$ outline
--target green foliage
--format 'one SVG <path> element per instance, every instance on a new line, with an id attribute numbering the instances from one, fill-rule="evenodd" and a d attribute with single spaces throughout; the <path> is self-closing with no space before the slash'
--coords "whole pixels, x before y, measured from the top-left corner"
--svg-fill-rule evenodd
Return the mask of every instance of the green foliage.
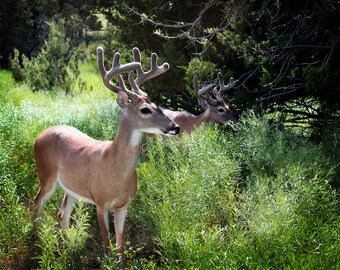
<path id="1" fill-rule="evenodd" d="M 235 129 L 235 137 L 225 135 L 217 129 L 205 128 L 199 129 L 190 136 L 184 136 L 180 142 L 176 140 L 157 140 L 149 147 L 148 162 L 142 163 L 138 171 L 140 187 L 137 198 L 133 201 L 129 216 L 141 230 L 147 231 L 155 239 L 156 251 L 165 269 L 254 269 L 259 267 L 267 269 L 285 268 L 294 269 L 335 269 L 337 250 L 340 246 L 340 240 L 337 235 L 339 216 L 336 193 L 329 185 L 335 174 L 334 170 L 339 160 L 330 160 L 319 147 L 288 131 L 283 131 L 269 124 L 267 120 L 250 117 Z M 147 243 L 147 239 L 141 239 L 139 243 Z"/>
<path id="2" fill-rule="evenodd" d="M 162 48 L 161 53 L 171 65 L 171 75 L 167 75 L 160 88 L 166 97 L 173 92 L 174 101 L 167 99 L 161 103 L 175 109 L 181 108 L 195 113 L 194 97 L 184 84 L 190 82 L 192 73 L 201 73 L 200 67 L 191 64 L 198 55 L 203 61 L 214 63 L 216 71 L 220 71 L 227 79 L 230 75 L 240 80 L 235 90 L 227 94 L 232 97 L 238 91 L 230 107 L 240 109 L 257 109 L 258 105 L 271 111 L 290 111 L 280 120 L 297 125 L 307 115 L 316 121 L 303 121 L 304 128 L 309 128 L 314 138 L 319 139 L 326 133 L 327 127 L 339 121 L 339 104 L 338 47 L 337 29 L 332 20 L 336 20 L 339 12 L 333 1 L 308 1 L 308 3 L 301 1 L 265 1 L 256 0 L 234 1 L 177 1 L 157 3 L 150 1 L 141 1 L 137 4 L 131 0 L 125 0 L 121 3 L 112 3 L 111 8 L 103 11 L 109 21 L 119 27 L 117 39 L 121 43 L 158 51 Z M 292 102 L 299 103 L 301 109 L 295 111 L 291 107 Z M 180 71 L 184 69 L 191 71 L 186 74 Z M 144 27 L 129 27 L 140 24 Z M 167 88 L 175 88 L 168 92 Z M 177 59 L 181 60 L 179 65 Z"/>
<path id="3" fill-rule="evenodd" d="M 321 67 L 317 67 L 307 66 L 307 67 L 303 69 L 303 75 L 306 81 L 306 89 L 312 93 L 317 93 L 321 91 L 327 87 L 330 86 L 330 70 L 329 65 L 322 65 Z"/>
<path id="4" fill-rule="evenodd" d="M 8 71 L 4 70 L 0 70 L 0 104 L 5 101 L 7 95 L 9 91 L 11 91 L 15 86 L 15 81 L 14 81 L 12 73 Z"/>
<path id="5" fill-rule="evenodd" d="M 225 30 L 222 32 L 217 33 L 217 37 L 219 42 L 225 47 L 226 52 L 232 53 L 233 52 L 239 57 L 243 59 L 246 65 L 250 65 L 255 63 L 256 57 L 256 52 L 254 49 L 256 43 L 251 36 L 238 31 L 236 28 L 231 30 Z"/>
<path id="6" fill-rule="evenodd" d="M 336 250 L 340 244 L 338 236 L 332 240 L 337 226 L 338 218 L 333 219 L 338 213 L 336 192 L 330 188 L 330 182 L 334 174 L 334 169 L 338 161 L 330 161 L 320 148 L 289 132 L 280 130 L 270 126 L 265 122 L 254 120 L 249 122 L 244 126 L 240 126 L 237 134 L 240 138 L 240 148 L 245 149 L 244 156 L 244 171 L 248 172 L 244 179 L 247 187 L 241 197 L 239 227 L 246 231 L 234 240 L 233 251 L 244 259 L 246 268 L 254 268 L 261 263 L 264 268 L 268 268 L 311 269 L 335 269 L 336 263 L 330 255 L 330 250 Z"/>
<path id="7" fill-rule="evenodd" d="M 105 59 L 107 62 L 112 60 L 113 58 L 113 54 L 121 49 L 123 44 L 119 44 L 116 39 L 115 37 L 118 35 L 119 31 L 119 29 L 114 25 L 109 24 L 108 23 L 106 31 L 107 30 L 105 37 L 104 44 L 103 43 L 105 50 L 106 54 Z M 113 62 L 109 63 L 112 64 L 112 63 Z"/>
<path id="8" fill-rule="evenodd" d="M 5 171 L 0 174 L 0 233 L 1 237 L 0 242 L 0 252 L 2 259 L 0 259 L 0 265 L 1 267 L 2 260 L 11 259 L 16 252 L 16 248 L 19 248 L 29 239 L 32 232 L 32 227 L 30 222 L 28 222 L 28 209 L 22 200 L 21 195 L 22 192 L 18 188 L 8 172 Z M 5 169 L 6 167 L 6 155 L 11 154 L 0 145 L 2 151 L 0 153 L 0 166 Z"/>
<path id="9" fill-rule="evenodd" d="M 73 223 L 69 229 L 64 231 L 57 229 L 57 223 L 55 218 L 47 215 L 43 220 L 38 234 L 39 238 L 41 253 L 36 259 L 39 261 L 39 269 L 78 269 L 82 268 L 83 264 L 82 260 L 86 259 L 87 252 L 86 251 L 86 243 L 89 237 L 87 231 L 89 227 L 88 217 L 89 218 L 88 210 L 83 202 L 78 202 L 75 208 L 73 216 L 74 225 Z"/>
<path id="10" fill-rule="evenodd" d="M 91 29 L 96 32 L 100 25 L 93 14 L 97 13 L 100 5 L 106 4 L 101 1 L 93 0 L 82 1 L 74 0 L 2 0 L 1 4 L 6 13 L 2 12 L 0 18 L 1 22 L 0 33 L 0 52 L 1 50 L 0 64 L 1 68 L 9 66 L 9 56 L 13 54 L 13 51 L 16 47 L 20 52 L 28 57 L 34 56 L 41 47 L 46 36 L 46 31 L 45 22 L 57 19 L 64 19 L 66 28 L 67 36 L 73 39 L 73 42 L 82 37 L 83 33 Z"/>
<path id="11" fill-rule="evenodd" d="M 186 73 L 185 80 L 187 85 L 193 89 L 193 77 L 196 75 L 202 81 L 207 81 L 211 82 L 215 80 L 216 78 L 217 71 L 216 64 L 213 63 L 208 61 L 201 60 L 198 58 L 192 58 L 188 65 L 188 66 L 185 71 L 186 71 L 185 75 Z M 193 97 L 197 93 L 192 93 Z"/>
<path id="12" fill-rule="evenodd" d="M 317 145 L 275 123 L 249 113 L 232 130 L 215 126 L 203 126 L 190 135 L 185 135 L 181 138 L 156 138 L 150 142 L 148 154 L 141 159 L 138 170 L 139 184 L 137 195 L 131 203 L 125 229 L 126 255 L 132 269 L 336 269 L 340 250 L 339 225 L 339 191 L 331 187 L 339 172 L 339 135 L 333 131 Z M 0 204 L 0 245 L 1 251 L 0 268 L 9 269 L 97 269 L 100 262 L 102 269 L 120 269 L 117 256 L 107 257 L 102 253 L 102 243 L 94 209 L 79 202 L 72 216 L 71 229 L 64 232 L 57 227 L 56 212 L 60 205 L 63 193 L 60 189 L 46 204 L 40 227 L 33 229 L 32 220 L 28 219 L 28 208 L 38 189 L 38 185 L 33 156 L 33 143 L 36 136 L 47 127 L 58 124 L 72 125 L 96 139 L 112 139 L 117 131 L 119 112 L 111 93 L 104 91 L 100 78 L 89 77 L 95 91 L 81 93 L 73 97 L 61 91 L 32 93 L 26 86 L 15 84 L 9 72 L 0 71 L 2 82 L 1 93 L 4 97 L 0 109 Z M 92 73 L 91 62 L 82 67 L 83 73 Z M 111 233 L 111 243 L 115 242 L 114 233 Z"/>
<path id="13" fill-rule="evenodd" d="M 91 31 L 97 31 L 101 30 L 103 26 L 101 21 L 99 19 L 97 15 L 92 14 L 86 19 L 86 23 Z"/>
<path id="14" fill-rule="evenodd" d="M 50 90 L 55 87 L 59 87 L 64 89 L 66 93 L 73 93 L 79 73 L 79 50 L 73 48 L 70 39 L 65 37 L 64 22 L 60 21 L 59 23 L 53 22 L 48 23 L 50 29 L 50 33 L 47 39 L 45 40 L 43 49 L 38 56 L 30 60 L 25 56 L 23 56 L 23 64 L 25 76 L 25 79 L 28 84 L 34 91 L 41 90 Z"/>
<path id="15" fill-rule="evenodd" d="M 158 250 L 164 263 L 169 264 L 170 268 L 175 266 L 173 262 L 177 261 L 176 269 L 197 268 L 208 269 L 218 265 L 222 255 L 217 250 L 221 244 L 220 239 L 224 237 L 225 233 L 234 226 L 233 211 L 235 204 L 235 194 L 238 190 L 236 181 L 240 175 L 239 163 L 231 158 L 232 138 L 221 139 L 218 135 L 218 130 L 208 128 L 205 132 L 201 129 L 192 136 L 185 136 L 180 142 L 175 139 L 164 141 L 158 140 L 152 144 L 148 153 L 148 162 L 142 164 L 138 171 L 140 178 L 140 191 L 132 205 L 141 200 L 141 205 L 148 205 L 142 213 L 137 212 L 138 216 L 152 220 Z M 141 208 L 137 204 L 132 210 Z M 209 262 L 205 259 L 209 257 Z"/>
<path id="16" fill-rule="evenodd" d="M 0 230 L 1 236 L 0 245 L 1 253 L 0 268 L 9 269 L 13 268 L 22 269 L 26 259 L 37 252 L 32 237 L 36 231 L 32 229 L 32 223 L 29 219 L 28 207 L 36 194 L 38 187 L 36 172 L 33 156 L 33 142 L 37 135 L 47 127 L 58 124 L 68 124 L 76 127 L 93 137 L 99 139 L 111 139 L 116 133 L 119 115 L 115 101 L 111 94 L 98 87 L 101 92 L 95 91 L 84 93 L 75 97 L 65 96 L 65 92 L 40 92 L 32 94 L 31 90 L 21 85 L 15 84 L 9 72 L 1 71 L 0 76 L 2 84 L 0 95 L 4 95 L 0 109 L 0 165 L 1 169 L 0 178 Z M 87 256 L 80 260 L 81 255 L 85 254 L 76 247 L 77 257 L 70 248 L 62 251 L 56 258 L 47 256 L 39 258 L 38 262 L 49 259 L 54 260 L 53 265 L 65 265 L 67 260 L 69 265 L 75 265 L 79 261 L 87 260 Z M 63 195 L 59 193 L 51 199 L 51 206 L 46 207 L 51 211 L 56 211 L 60 204 Z M 66 240 L 59 234 L 57 250 L 61 245 L 69 245 L 72 237 L 76 240 L 77 236 L 68 235 Z M 34 266 L 37 260 L 31 260 L 29 264 Z M 80 232 L 81 228 L 75 228 L 73 232 Z M 69 262 L 74 254 L 74 261 Z M 54 214 L 52 220 L 57 221 Z M 54 229 L 52 234 L 58 234 Z M 40 245 L 40 240 L 37 240 L 37 245 Z M 73 269 L 79 268 L 76 265 Z"/>
<path id="17" fill-rule="evenodd" d="M 14 56 L 10 58 L 9 63 L 10 70 L 12 71 L 14 79 L 17 81 L 23 81 L 25 77 L 23 71 L 23 70 L 20 64 L 19 56 L 20 54 L 18 50 L 16 49 L 14 49 Z"/>

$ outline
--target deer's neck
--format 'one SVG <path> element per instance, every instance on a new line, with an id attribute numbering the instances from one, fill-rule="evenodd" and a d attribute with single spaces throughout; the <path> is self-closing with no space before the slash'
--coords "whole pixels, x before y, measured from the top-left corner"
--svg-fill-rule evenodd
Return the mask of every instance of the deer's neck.
<path id="1" fill-rule="evenodd" d="M 117 162 L 121 168 L 126 168 L 126 173 L 129 174 L 134 172 L 137 166 L 139 155 L 140 149 L 140 145 L 142 138 L 142 132 L 134 128 L 133 123 L 130 122 L 126 116 L 122 115 L 120 121 L 118 132 L 115 139 L 112 143 L 112 151 L 114 154 Z"/>
<path id="2" fill-rule="evenodd" d="M 198 127 L 200 124 L 207 123 L 210 121 L 210 114 L 209 109 L 205 110 L 204 112 L 197 116 L 195 116 L 195 120 L 194 121 L 195 123 L 195 127 Z"/>

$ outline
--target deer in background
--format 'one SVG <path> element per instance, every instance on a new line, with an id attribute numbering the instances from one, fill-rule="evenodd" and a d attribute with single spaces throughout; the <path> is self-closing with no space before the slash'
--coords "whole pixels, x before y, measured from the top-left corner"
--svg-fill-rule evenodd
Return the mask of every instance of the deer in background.
<path id="1" fill-rule="evenodd" d="M 208 84 L 206 81 L 203 85 L 199 90 L 197 76 L 194 76 L 194 87 L 197 93 L 199 99 L 198 100 L 200 105 L 205 111 L 199 115 L 194 115 L 188 112 L 184 111 L 174 111 L 167 109 L 162 109 L 167 116 L 181 127 L 180 135 L 185 132 L 190 133 L 196 128 L 203 124 L 211 122 L 216 122 L 224 124 L 235 124 L 238 120 L 238 116 L 234 112 L 230 110 L 229 106 L 224 102 L 223 97 L 227 92 L 234 88 L 238 81 L 230 77 L 230 81 L 226 86 L 224 83 L 224 79 L 221 73 L 219 71 L 218 75 L 218 79 L 219 83 L 217 87 L 215 84 Z M 215 93 L 215 98 L 212 98 L 209 92 L 213 90 Z"/>
<path id="2" fill-rule="evenodd" d="M 220 72 L 217 74 L 219 83 L 217 86 L 214 84 L 208 84 L 206 81 L 203 86 L 199 90 L 197 76 L 194 76 L 194 87 L 197 93 L 200 106 L 206 111 L 197 116 L 186 111 L 173 111 L 165 108 L 161 108 L 164 114 L 180 126 L 180 135 L 187 131 L 189 133 L 202 124 L 212 122 L 216 122 L 224 124 L 233 124 L 238 121 L 238 117 L 223 100 L 223 96 L 227 94 L 227 92 L 234 88 L 238 81 L 230 77 L 230 81 L 226 86 L 224 83 L 224 78 Z M 134 61 L 141 64 L 141 56 L 139 51 L 133 49 L 133 55 Z M 141 67 L 137 69 L 137 77 L 144 78 L 145 74 Z M 151 70 L 156 68 L 156 59 L 152 57 L 151 64 Z M 211 98 L 210 91 L 215 91 L 215 98 Z M 143 152 L 147 152 L 147 146 L 143 145 Z M 147 140 L 154 135 L 148 133 Z M 136 79 L 136 82 L 141 82 L 141 79 Z M 169 68 L 167 66 L 163 68 Z"/>
<path id="3" fill-rule="evenodd" d="M 137 80 L 133 78 L 133 71 L 141 70 L 141 64 L 136 62 L 120 65 L 120 54 L 116 52 L 113 59 L 112 69 L 105 71 L 103 49 L 98 46 L 97 53 L 99 70 L 105 86 L 110 90 L 117 93 L 117 102 L 121 110 L 119 126 L 117 134 L 113 141 L 99 141 L 91 138 L 73 127 L 67 126 L 54 126 L 42 132 L 37 138 L 34 145 L 34 151 L 38 174 L 40 181 L 40 189 L 31 208 L 40 214 L 44 203 L 55 191 L 58 183 L 65 191 L 64 198 L 58 216 L 61 227 L 67 229 L 69 225 L 70 216 L 73 210 L 76 199 L 82 199 L 86 202 L 95 204 L 102 238 L 104 243 L 104 249 L 106 254 L 110 253 L 108 213 L 113 211 L 116 236 L 116 244 L 120 261 L 124 262 L 124 244 L 123 231 L 128 205 L 137 192 L 137 178 L 136 169 L 139 156 L 139 150 L 143 132 L 155 133 L 171 136 L 178 134 L 181 129 L 172 121 L 154 104 L 150 100 L 146 93 L 139 88 L 142 83 L 165 72 L 170 66 L 166 63 L 161 66 L 157 66 L 157 55 L 152 53 L 153 65 L 149 72 L 138 72 Z M 132 90 L 127 90 L 121 74 L 125 72 L 130 72 L 128 79 Z M 114 85 L 110 80 L 114 77 L 118 77 L 119 86 Z M 134 53 L 139 52 L 138 48 L 133 48 Z"/>

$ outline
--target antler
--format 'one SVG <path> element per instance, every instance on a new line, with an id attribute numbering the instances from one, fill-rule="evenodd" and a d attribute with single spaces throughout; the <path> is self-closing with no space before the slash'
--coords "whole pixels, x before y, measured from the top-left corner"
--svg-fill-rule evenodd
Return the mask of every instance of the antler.
<path id="1" fill-rule="evenodd" d="M 218 101 L 214 99 L 207 93 L 211 90 L 217 85 L 213 84 L 215 83 L 209 84 L 206 82 L 205 81 L 201 89 L 199 89 L 198 84 L 197 76 L 195 74 L 194 79 L 194 88 L 197 92 L 198 97 L 203 99 L 207 101 L 210 105 L 215 105 L 217 102 Z"/>
<path id="2" fill-rule="evenodd" d="M 107 72 L 104 65 L 104 52 L 102 47 L 97 47 L 97 53 L 98 67 L 105 86 L 112 91 L 116 93 L 120 91 L 124 92 L 128 95 L 130 99 L 134 101 L 138 101 L 139 99 L 138 93 L 135 93 L 127 89 L 121 75 L 120 74 L 122 73 L 139 69 L 141 67 L 140 63 L 136 62 L 129 63 L 121 65 L 120 62 L 120 53 L 118 52 L 115 53 L 113 59 L 112 68 Z M 111 79 L 115 76 L 117 76 L 119 83 L 119 87 L 111 83 Z M 132 89 L 135 85 L 131 85 Z M 130 83 L 131 83 L 130 79 L 131 75 L 129 78 Z"/>
<path id="3" fill-rule="evenodd" d="M 137 77 L 134 81 L 135 86 L 138 90 L 143 92 L 143 91 L 139 89 L 139 86 L 144 83 L 144 82 L 160 75 L 166 72 L 169 68 L 170 67 L 168 63 L 163 63 L 160 67 L 157 63 L 157 59 L 158 57 L 156 53 L 152 53 L 151 58 L 151 67 L 149 71 L 145 72 L 143 71 L 141 63 L 141 57 L 140 50 L 136 47 L 134 47 L 132 51 L 133 53 L 134 61 L 138 63 L 140 63 L 140 68 L 137 68 L 136 73 L 137 71 Z"/>
<path id="4" fill-rule="evenodd" d="M 220 102 L 224 101 L 222 96 L 223 94 L 228 92 L 231 89 L 235 87 L 235 86 L 238 82 L 238 80 L 234 80 L 233 76 L 232 78 L 231 76 L 230 81 L 227 85 L 224 85 L 224 79 L 221 73 L 222 72 L 218 72 L 219 88 L 218 92 L 216 94 L 216 99 Z"/>

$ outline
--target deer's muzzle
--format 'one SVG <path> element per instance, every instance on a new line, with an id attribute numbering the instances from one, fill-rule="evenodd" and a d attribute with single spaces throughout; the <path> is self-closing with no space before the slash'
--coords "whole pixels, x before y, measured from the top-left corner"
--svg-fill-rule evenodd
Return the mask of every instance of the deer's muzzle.
<path id="1" fill-rule="evenodd" d="M 165 135 L 169 136 L 173 136 L 179 134 L 180 130 L 180 129 L 179 125 L 173 123 L 168 130 L 165 130 L 163 131 Z"/>

